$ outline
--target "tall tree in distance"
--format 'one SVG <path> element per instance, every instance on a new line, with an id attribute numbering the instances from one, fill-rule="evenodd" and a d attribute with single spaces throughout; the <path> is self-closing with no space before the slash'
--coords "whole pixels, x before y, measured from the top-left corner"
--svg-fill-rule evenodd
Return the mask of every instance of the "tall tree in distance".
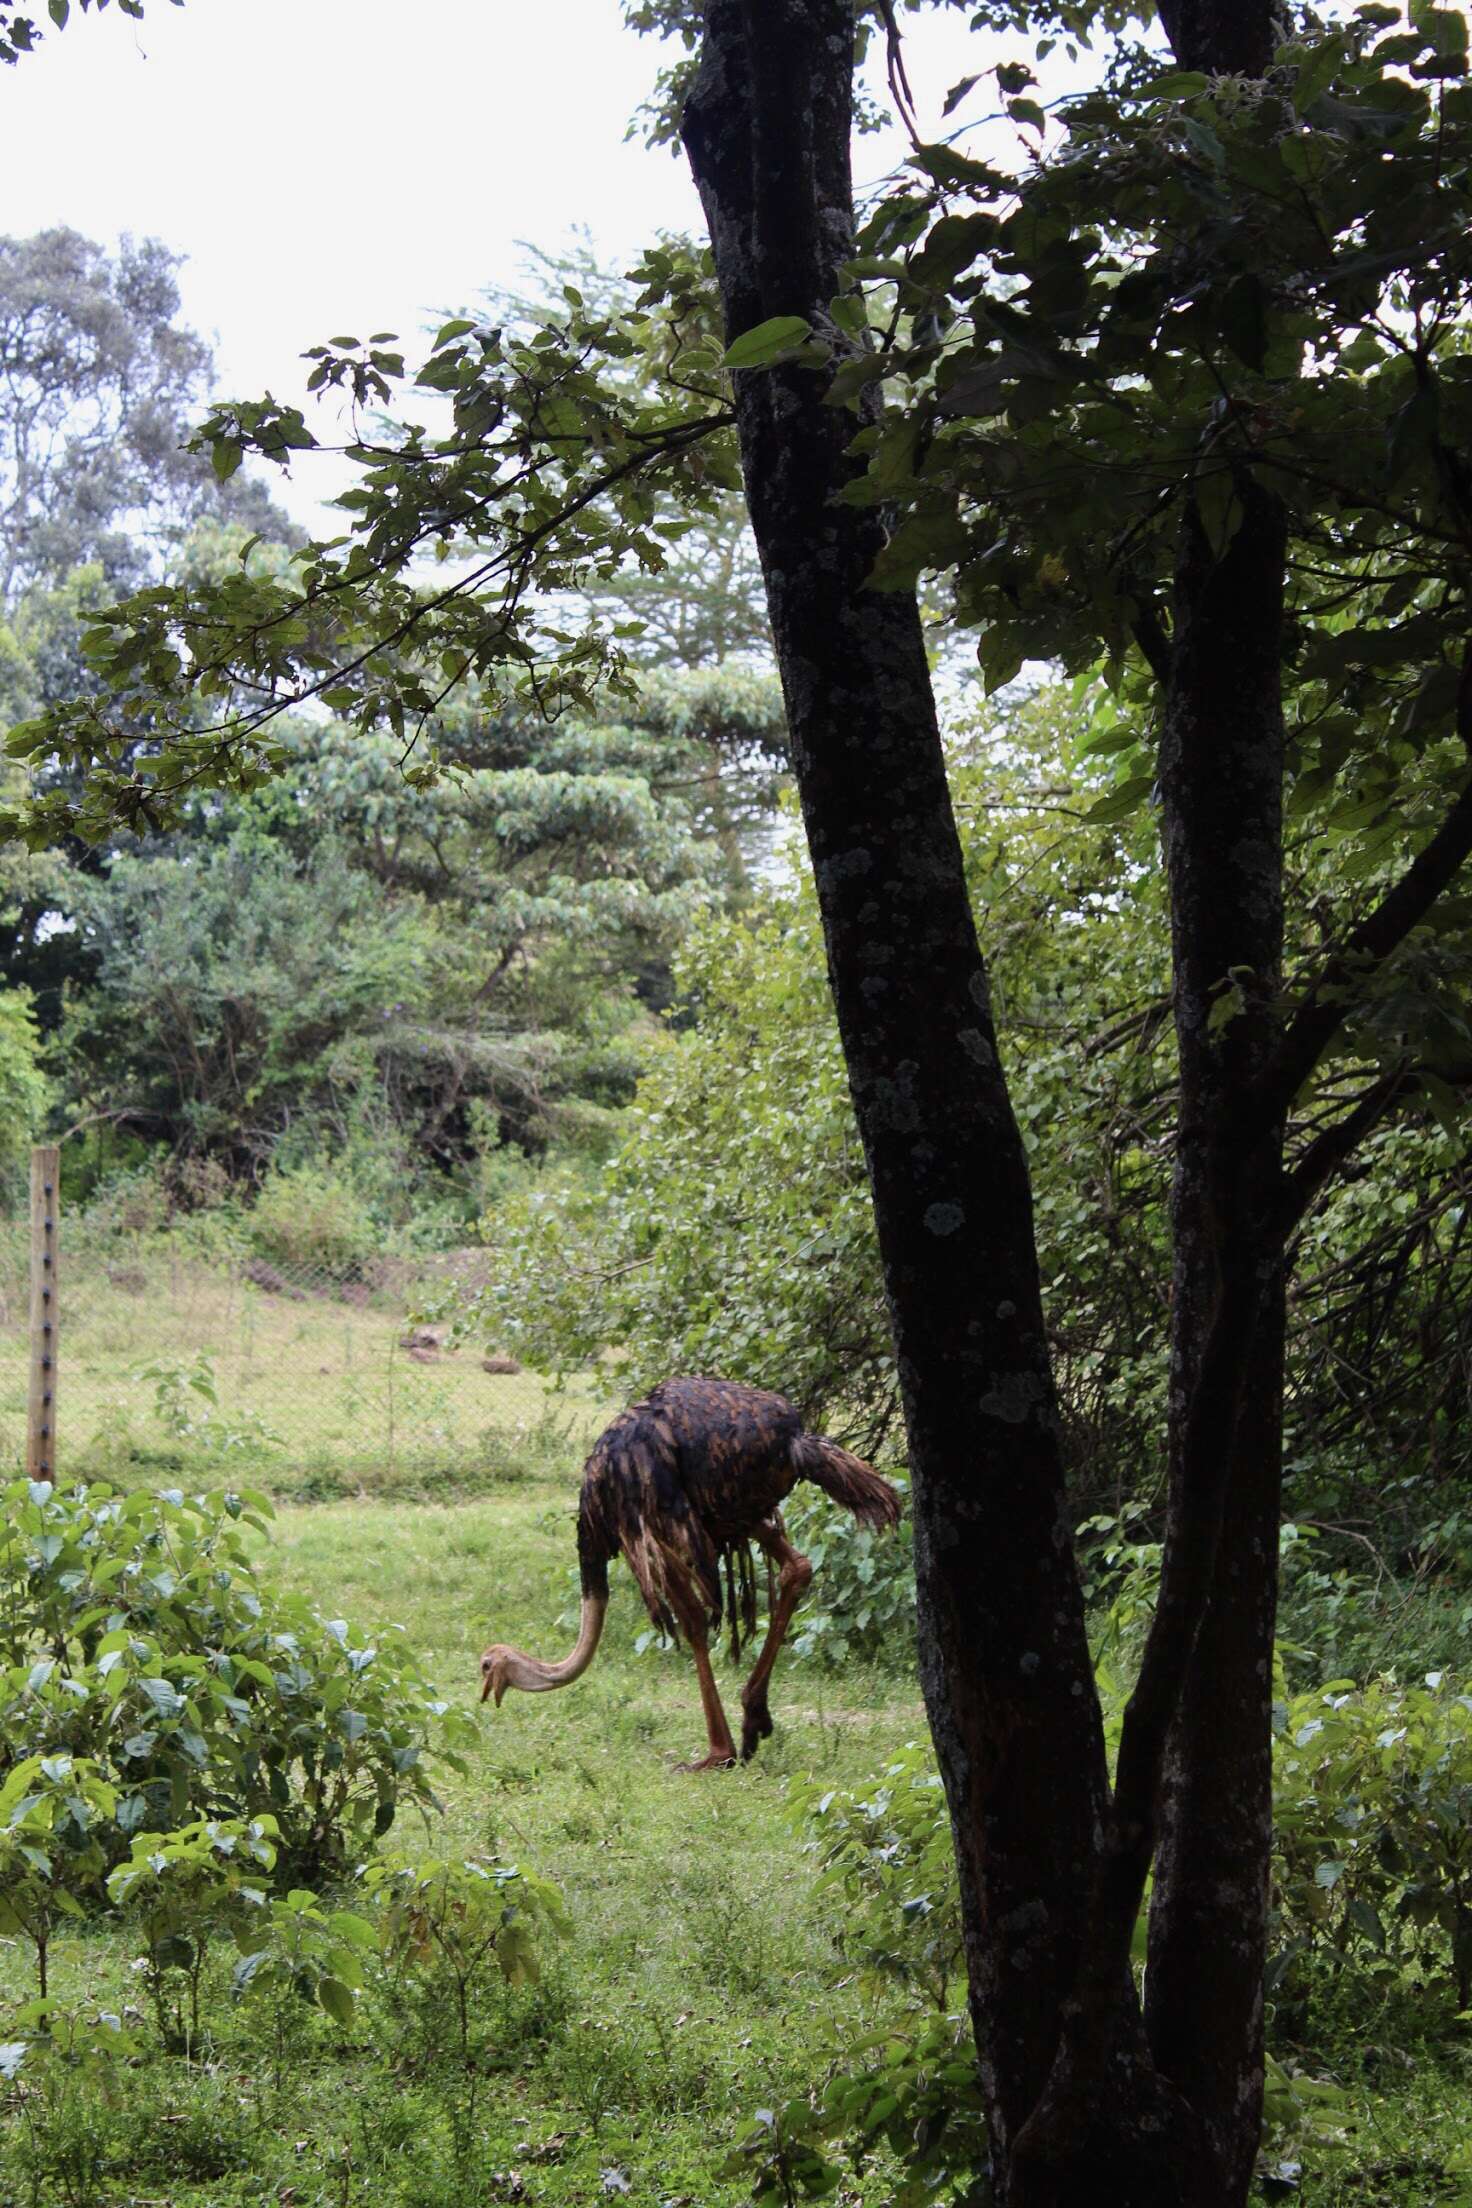
<path id="1" fill-rule="evenodd" d="M 0 236 L 0 730 L 90 687 L 82 646 L 88 618 L 118 594 L 177 570 L 202 524 L 233 529 L 232 550 L 248 533 L 289 545 L 301 537 L 258 480 L 237 476 L 221 484 L 205 460 L 185 449 L 189 421 L 206 393 L 212 365 L 209 349 L 182 321 L 176 256 L 157 240 L 123 240 L 115 253 L 69 229 L 56 228 L 25 238 Z M 56 1025 L 65 984 L 91 971 L 80 936 L 67 925 L 67 866 L 60 857 L 43 872 L 7 858 L 5 880 L 13 893 L 0 916 L 0 975 L 33 989 L 44 1026 Z M 71 842 L 71 858 L 93 873 L 105 862 Z"/>
<path id="2" fill-rule="evenodd" d="M 28 238 L 0 237 L 0 608 L 10 609 L 26 591 L 53 587 L 79 566 L 95 564 L 112 590 L 139 583 L 202 515 L 224 515 L 279 536 L 291 532 L 262 490 L 248 481 L 220 489 L 206 465 L 183 449 L 189 419 L 202 398 L 211 364 L 208 348 L 180 322 L 177 259 L 158 240 L 123 241 L 115 256 L 71 229 L 52 229 Z"/>

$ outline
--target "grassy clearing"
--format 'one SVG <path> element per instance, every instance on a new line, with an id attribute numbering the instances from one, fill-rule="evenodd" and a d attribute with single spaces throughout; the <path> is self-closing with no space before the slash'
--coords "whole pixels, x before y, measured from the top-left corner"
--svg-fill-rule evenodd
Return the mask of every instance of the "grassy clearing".
<path id="1" fill-rule="evenodd" d="M 477 1344 L 417 1355 L 404 1340 L 417 1285 L 410 1277 L 373 1290 L 363 1284 L 262 1287 L 245 1275 L 240 1261 L 209 1260 L 159 1237 L 112 1258 L 72 1260 L 63 1271 L 59 1442 L 64 1466 L 72 1476 L 193 1485 L 246 1481 L 303 1501 L 378 1494 L 464 1497 L 516 1473 L 525 1461 L 580 1454 L 606 1407 L 590 1381 L 554 1390 L 532 1373 L 486 1373 Z M 8 1243 L 0 1253 L 0 1462 L 23 1457 L 26 1413 L 26 1301 L 20 1255 Z M 212 1396 L 192 1383 L 203 1370 Z"/>
<path id="2" fill-rule="evenodd" d="M 922 1723 L 914 1686 L 889 1675 L 852 1670 L 838 1686 L 808 1668 L 778 1671 L 775 1738 L 749 1770 L 691 1778 L 672 1766 L 702 1745 L 699 1706 L 687 1661 L 632 1650 L 645 1619 L 623 1581 L 599 1662 L 575 1691 L 513 1698 L 484 1721 L 484 1748 L 467 1780 L 448 1789 L 443 1829 L 394 1835 L 407 1847 L 493 1846 L 559 1881 L 574 1927 L 536 1989 L 494 1993 L 492 2074 L 481 2090 L 474 2158 L 483 2198 L 573 2203 L 618 2196 L 625 2178 L 638 2202 L 741 2199 L 745 2187 L 713 2176 L 742 2115 L 806 2087 L 830 2039 L 853 2039 L 865 2015 L 835 1942 L 831 1905 L 820 1900 L 784 1811 L 784 1778 L 800 1770 L 858 1782 Z M 94 2189 L 41 2194 L 70 2208 L 231 2208 L 246 2201 L 447 2203 L 460 2198 L 449 2177 L 454 2116 L 435 2074 L 445 2019 L 372 2002 L 348 2042 L 325 2019 L 304 2013 L 284 2076 L 223 1988 L 224 1963 L 208 2006 L 217 2037 L 205 2066 L 157 2056 L 128 2073 L 125 2100 L 48 2114 L 54 2139 L 74 2120 L 101 2166 Z M 455 1508 L 354 1504 L 283 1509 L 274 1569 L 319 1602 L 358 1620 L 403 1622 L 445 1690 L 472 1704 L 479 1650 L 492 1633 L 559 1650 L 573 1589 L 572 1457 L 556 1480 L 544 1477 Z M 136 2005 L 130 1942 L 95 1930 L 69 1940 L 54 1981 L 61 1998 Z M 4 2208 L 29 2208 L 30 2194 L 17 2165 L 24 2131 L 12 2120 L 12 2170 L 0 2183 Z M 0 1943 L 0 1985 L 10 2001 L 24 1992 L 20 1952 Z"/>
<path id="3" fill-rule="evenodd" d="M 420 2208 L 525 2200 L 565 2208 L 622 2198 L 657 2208 L 740 2201 L 749 2187 L 722 2169 L 742 2122 L 820 2080 L 830 2059 L 900 2015 L 901 1999 L 861 1990 L 840 1944 L 842 1925 L 790 1823 L 786 1781 L 809 1774 L 832 1786 L 863 1785 L 923 1723 L 914 1682 L 901 1671 L 780 1665 L 775 1684 L 776 1735 L 749 1769 L 694 1778 L 673 1768 L 703 1740 L 693 1679 L 686 1659 L 634 1651 L 646 1620 L 622 1572 L 603 1649 L 588 1678 L 564 1695 L 512 1697 L 484 1718 L 482 1746 L 429 1836 L 413 1820 L 391 1840 L 412 1852 L 490 1847 L 559 1882 L 573 1926 L 534 1987 L 485 1992 L 474 2112 L 445 2009 L 403 1993 L 369 1992 L 348 2032 L 291 2003 L 283 2040 L 226 1991 L 228 1956 L 212 1963 L 204 2060 L 148 2052 L 109 2094 L 77 2078 L 45 2101 L 11 2093 L 0 2143 L 0 2208 Z M 575 1611 L 572 1524 L 578 1451 L 570 1445 L 488 1496 L 453 1506 L 366 1501 L 282 1507 L 269 1570 L 328 1609 L 364 1623 L 401 1622 L 445 1691 L 473 1707 L 478 1651 L 490 1636 L 561 1654 Z M 1399 1987 L 1376 2014 L 1321 2012 L 1302 2045 L 1278 2049 L 1294 2066 L 1341 2082 L 1348 2136 L 1276 2141 L 1275 2153 L 1302 2166 L 1296 2195 L 1313 2208 L 1472 2202 L 1472 2107 L 1468 2052 L 1444 2014 Z M 144 2007 L 126 1935 L 91 1927 L 66 1939 L 53 1982 L 61 2000 L 119 2009 Z M 0 2040 L 8 2037 L 6 2008 L 27 1994 L 22 1950 L 0 1941 Z M 888 2208 L 891 2182 L 876 2162 L 844 2197 L 864 2208 Z"/>

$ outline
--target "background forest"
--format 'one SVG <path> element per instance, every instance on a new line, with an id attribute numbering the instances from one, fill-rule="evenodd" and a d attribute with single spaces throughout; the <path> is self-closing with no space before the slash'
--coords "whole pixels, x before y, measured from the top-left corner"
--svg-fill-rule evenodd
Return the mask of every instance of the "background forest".
<path id="1" fill-rule="evenodd" d="M 412 1311 L 431 1348 L 503 1352 L 526 1366 L 530 1412 L 386 1494 L 355 1456 L 332 1476 L 226 1396 L 186 1342 L 141 1369 L 167 1437 L 88 1436 L 76 1489 L 10 1488 L 0 1563 L 0 1935 L 6 1954 L 0 2204 L 382 2202 L 839 2199 L 877 2208 L 991 2200 L 948 1824 L 916 1689 L 912 1534 L 884 1542 L 811 1497 L 790 1518 L 819 1575 L 798 1620 L 779 1735 L 740 1799 L 688 1798 L 656 1756 L 688 1711 L 681 1657 L 626 1604 L 587 1686 L 477 1733 L 469 1695 L 487 1605 L 537 1645 L 573 1600 L 569 1511 L 579 1453 L 607 1410 L 674 1372 L 717 1373 L 785 1392 L 807 1420 L 906 1481 L 904 1426 L 870 1198 L 795 805 L 763 594 L 735 472 L 719 455 L 695 499 L 656 485 L 544 619 L 606 622 L 622 665 L 550 702 L 477 682 L 365 731 L 348 692 L 282 718 L 276 771 L 182 780 L 126 828 L 86 834 L 84 769 L 20 740 L 3 792 L 68 832 L 0 848 L 0 1183 L 18 1220 L 29 1144 L 62 1137 L 68 1235 L 99 1296 L 132 1294 L 175 1260 L 277 1291 L 302 1278 L 333 1316 L 381 1288 L 385 1260 L 449 1260 Z M 1459 883 L 1366 990 L 1293 1109 L 1300 1156 L 1387 1078 L 1369 1134 L 1307 1204 L 1291 1252 L 1266 2124 L 1254 2196 L 1329 2203 L 1472 2201 L 1467 2022 L 1472 2013 L 1472 1237 L 1471 899 Z M 928 581 L 922 600 L 954 805 L 1030 1175 L 1090 1632 L 1113 1742 L 1160 1566 L 1178 1073 L 1157 784 L 1144 693 L 1113 661 L 1070 672 L 1020 637 L 977 650 Z M 30 723 L 94 690 L 113 644 L 87 620 L 128 592 L 275 588 L 303 540 L 223 431 L 190 444 L 213 387 L 164 243 L 104 247 L 63 228 L 0 244 L 0 726 Z M 1288 949 L 1307 965 L 1425 842 L 1453 769 L 1445 687 L 1360 662 L 1332 573 L 1307 610 L 1287 845 Z M 579 240 L 440 327 L 433 358 L 490 329 L 513 363 L 618 332 L 597 402 L 637 420 L 679 345 Z M 674 239 L 657 249 L 679 311 L 704 294 L 699 251 Z M 1340 678 L 1385 721 L 1378 752 L 1356 750 Z M 396 1852 L 419 1811 L 439 1852 Z M 136 1365 L 141 1335 L 108 1304 L 106 1321 Z M 397 451 L 384 378 L 371 436 Z"/>
<path id="2" fill-rule="evenodd" d="M 442 723 L 439 779 L 405 770 L 398 745 L 315 717 L 290 727 L 291 773 L 250 795 L 202 794 L 179 826 L 141 839 L 4 855 L 0 1020 L 12 1175 L 33 1132 L 69 1127 L 68 1192 L 85 1205 L 138 1181 L 153 1220 L 218 1206 L 247 1221 L 274 1181 L 290 1179 L 301 1226 L 286 1255 L 331 1269 L 389 1245 L 485 1244 L 493 1276 L 470 1320 L 547 1370 L 577 1369 L 617 1345 L 641 1384 L 677 1368 L 767 1377 L 857 1445 L 883 1451 L 898 1416 L 868 1210 L 812 907 L 782 808 L 783 727 L 753 558 L 736 497 L 656 575 L 616 575 L 606 590 L 646 671 L 598 717 L 545 724 L 461 702 Z M 948 738 L 973 896 L 987 920 L 1038 1196 L 1045 1270 L 1066 1315 L 1056 1343 L 1082 1508 L 1147 1507 L 1163 1399 L 1161 1314 L 1146 1284 L 1162 1277 L 1173 1046 L 1153 823 L 1131 715 L 1082 683 L 983 695 L 956 667 Z M 110 256 L 73 234 L 4 241 L 0 321 L 11 369 L 0 417 L 7 513 L 0 700 L 11 722 L 86 682 L 80 616 L 113 588 L 164 568 L 216 568 L 294 537 L 261 488 L 215 477 L 179 449 L 208 358 L 180 319 L 167 251 L 154 244 Z M 1471 908 L 1453 899 L 1356 1042 L 1410 1035 L 1441 1065 L 1305 1223 L 1294 1306 L 1293 1514 L 1379 1536 L 1400 1567 L 1458 1542 L 1468 1439 L 1466 1152 L 1459 1103 L 1472 1052 L 1460 975 Z M 1318 794 L 1309 779 L 1294 820 L 1295 925 L 1305 943 L 1338 892 L 1389 870 L 1417 830 L 1414 787 L 1395 809 L 1364 787 Z M 499 316 L 556 314 L 563 283 L 608 306 L 620 292 L 578 251 L 534 264 L 528 294 L 491 302 Z M 1339 1066 L 1305 1121 L 1329 1114 L 1353 1067 Z"/>

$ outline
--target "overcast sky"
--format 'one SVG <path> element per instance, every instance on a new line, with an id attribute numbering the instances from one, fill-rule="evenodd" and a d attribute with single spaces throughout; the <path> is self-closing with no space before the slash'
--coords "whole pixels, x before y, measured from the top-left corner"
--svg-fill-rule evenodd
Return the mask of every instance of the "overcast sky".
<path id="1" fill-rule="evenodd" d="M 151 0 L 145 21 L 74 15 L 70 29 L 0 75 L 1 228 L 15 235 L 62 223 L 107 242 L 123 231 L 156 236 L 188 257 L 180 277 L 187 319 L 215 344 L 220 394 L 301 398 L 303 348 L 325 337 L 392 329 L 411 339 L 436 312 L 461 308 L 485 284 L 517 278 L 519 239 L 555 247 L 583 224 L 608 261 L 626 265 L 657 229 L 698 229 L 701 214 L 683 162 L 623 138 L 660 65 L 658 48 L 623 29 L 617 0 L 190 0 L 182 10 Z M 960 17 L 922 19 L 908 49 L 918 103 L 933 129 L 948 85 L 979 66 Z M 876 175 L 903 150 L 895 139 L 864 142 L 861 157 Z M 318 518 L 305 478 L 286 501 L 309 524 Z"/>

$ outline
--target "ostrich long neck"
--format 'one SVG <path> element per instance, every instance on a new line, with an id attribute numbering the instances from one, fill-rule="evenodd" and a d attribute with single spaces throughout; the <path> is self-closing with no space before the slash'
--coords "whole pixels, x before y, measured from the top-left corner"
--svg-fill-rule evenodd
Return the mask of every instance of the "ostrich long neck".
<path id="1" fill-rule="evenodd" d="M 547 1691 L 565 1686 L 580 1677 L 590 1664 L 599 1643 L 608 1600 L 585 1595 L 582 1599 L 580 1626 L 577 1642 L 571 1654 L 559 1662 L 547 1663 L 514 1648 L 507 1653 L 507 1686 L 531 1692 Z"/>

